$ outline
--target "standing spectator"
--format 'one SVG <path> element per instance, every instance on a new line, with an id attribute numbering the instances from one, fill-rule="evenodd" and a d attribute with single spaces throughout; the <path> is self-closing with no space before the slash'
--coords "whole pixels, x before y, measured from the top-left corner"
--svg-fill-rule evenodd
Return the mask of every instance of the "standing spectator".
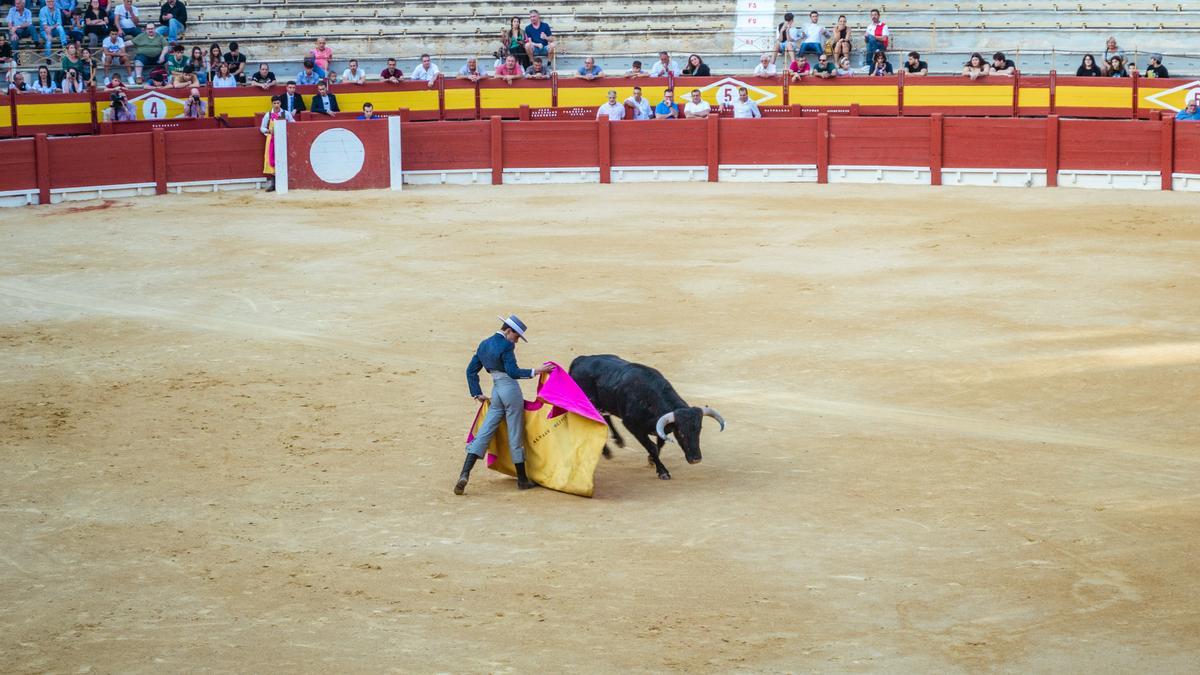
<path id="1" fill-rule="evenodd" d="M 129 61 L 125 41 L 119 36 L 116 28 L 111 28 L 109 36 L 102 42 L 103 59 L 102 64 L 106 78 L 108 75 L 109 69 L 114 63 L 125 67 L 126 75 L 129 75 Z"/>
<path id="2" fill-rule="evenodd" d="M 725 106 L 733 110 L 733 118 L 738 119 L 761 118 L 762 114 L 755 102 L 749 99 L 748 95 L 748 91 L 746 87 L 739 87 L 738 92 L 738 98 Z"/>
<path id="3" fill-rule="evenodd" d="M 90 0 L 88 7 L 84 13 L 84 38 L 90 47 L 94 48 L 108 36 L 110 24 L 107 15 L 101 7 L 98 0 Z M 118 35 L 120 35 L 121 27 L 118 23 Z"/>
<path id="4" fill-rule="evenodd" d="M 186 6 L 176 0 L 167 0 L 160 8 L 160 25 L 155 31 L 165 36 L 172 42 L 177 41 L 180 34 L 184 33 L 188 19 Z"/>
<path id="5" fill-rule="evenodd" d="M 1077 69 L 1076 76 L 1083 77 L 1099 77 L 1103 75 L 1101 68 L 1096 63 L 1092 54 L 1085 54 L 1082 59 L 1079 68 Z"/>
<path id="6" fill-rule="evenodd" d="M 607 94 L 607 102 L 598 107 L 596 118 L 598 120 L 606 116 L 610 121 L 618 121 L 624 119 L 625 111 L 625 105 L 617 103 L 617 94 L 615 90 L 609 90 Z"/>
<path id="7" fill-rule="evenodd" d="M 193 88 L 199 86 L 199 79 L 192 64 L 188 63 L 181 71 L 176 72 L 171 75 L 171 79 L 170 86 L 174 88 Z"/>
<path id="8" fill-rule="evenodd" d="M 833 34 L 819 22 L 819 15 L 817 11 L 809 11 L 810 22 L 801 27 L 802 35 L 798 51 L 801 56 L 811 53 L 820 54 L 824 52 L 825 40 Z"/>
<path id="9" fill-rule="evenodd" d="M 550 25 L 541 21 L 539 12 L 535 10 L 529 12 L 530 23 L 524 28 L 526 37 L 524 48 L 531 62 L 534 56 L 544 56 L 553 61 L 556 44 L 552 37 Z"/>
<path id="10" fill-rule="evenodd" d="M 524 72 L 518 64 L 515 55 L 509 54 L 502 65 L 496 68 L 494 75 L 496 78 L 505 80 L 510 86 L 513 81 L 524 77 Z"/>
<path id="11" fill-rule="evenodd" d="M 264 149 L 264 175 L 268 176 L 266 191 L 275 191 L 275 169 L 276 163 L 274 138 L 275 124 L 281 121 L 294 122 L 295 118 L 290 110 L 285 110 L 281 103 L 282 96 L 272 96 L 271 109 L 263 116 L 259 131 L 265 136 L 266 141 Z M 295 86 L 290 82 L 288 87 Z"/>
<path id="12" fill-rule="evenodd" d="M 669 53 L 662 50 L 659 54 L 659 60 L 652 68 L 650 72 L 650 77 L 665 77 L 669 74 L 676 77 L 680 76 L 681 72 L 679 68 L 670 58 Z"/>
<path id="13" fill-rule="evenodd" d="M 312 60 L 314 65 L 313 68 L 319 79 L 327 78 L 329 66 L 333 56 L 332 49 L 327 46 L 327 42 L 325 37 L 318 37 L 316 40 L 316 46 L 308 52 L 305 60 Z"/>
<path id="14" fill-rule="evenodd" d="M 583 79 L 589 80 L 604 77 L 604 71 L 596 63 L 594 57 L 589 56 L 585 57 L 584 64 L 577 71 L 577 76 Z"/>
<path id="15" fill-rule="evenodd" d="M 525 78 L 530 79 L 549 79 L 551 72 L 546 67 L 541 57 L 534 57 L 530 66 L 524 73 Z"/>
<path id="16" fill-rule="evenodd" d="M 928 74 L 928 67 L 927 63 L 921 60 L 918 52 L 910 51 L 907 56 L 907 59 L 904 68 L 907 75 L 914 76 L 924 76 Z"/>
<path id="17" fill-rule="evenodd" d="M 470 81 L 476 83 L 485 78 L 486 74 L 479 69 L 478 60 L 474 57 L 469 57 L 464 65 L 460 69 L 457 76 L 460 79 L 465 79 Z"/>
<path id="18" fill-rule="evenodd" d="M 642 63 L 640 60 L 634 60 L 631 64 L 631 68 L 625 73 L 625 77 L 635 79 L 645 77 L 650 77 L 649 73 L 643 70 Z"/>
<path id="19" fill-rule="evenodd" d="M 245 55 L 239 51 L 239 46 L 237 42 L 230 42 L 228 46 L 229 50 L 223 57 L 224 62 L 229 66 L 230 73 L 236 80 L 238 84 L 245 84 L 246 80 L 245 69 L 247 60 Z"/>
<path id="20" fill-rule="evenodd" d="M 644 98 L 640 87 L 635 86 L 632 91 L 632 95 L 623 102 L 632 109 L 633 114 L 632 120 L 647 120 L 653 118 L 653 112 L 649 100 Z"/>
<path id="21" fill-rule="evenodd" d="M 380 76 L 381 82 L 386 82 L 394 84 L 398 84 L 403 80 L 404 76 L 402 71 L 396 67 L 397 63 L 395 58 L 389 58 L 385 69 L 381 71 Z M 475 59 L 469 59 L 470 62 Z"/>
<path id="22" fill-rule="evenodd" d="M 691 54 L 688 59 L 687 64 L 682 71 L 681 75 L 690 76 L 710 76 L 711 72 L 709 67 L 697 54 Z"/>
<path id="23" fill-rule="evenodd" d="M 1115 37 L 1111 36 L 1106 39 L 1106 46 L 1103 57 L 1105 66 L 1105 75 L 1108 75 L 1107 69 L 1113 57 L 1119 57 L 1124 64 L 1125 60 L 1125 53 L 1118 45 Z"/>
<path id="24" fill-rule="evenodd" d="M 883 76 L 892 75 L 894 71 L 891 63 L 887 60 L 886 55 L 883 51 L 876 51 L 874 54 L 872 64 L 869 66 L 868 73 L 873 76 Z"/>
<path id="25" fill-rule="evenodd" d="M 364 85 L 366 81 L 366 73 L 358 67 L 358 61 L 352 58 L 349 62 L 349 67 L 342 73 L 341 81 L 347 84 Z"/>
<path id="26" fill-rule="evenodd" d="M 104 110 L 104 121 L 109 122 L 132 121 L 136 119 L 136 112 L 132 104 L 127 100 L 127 96 L 123 90 L 119 89 L 111 94 L 110 99 L 110 106 Z"/>
<path id="27" fill-rule="evenodd" d="M 278 96 L 282 109 L 290 115 L 297 113 L 306 111 L 306 105 L 301 95 L 297 93 L 297 84 L 294 80 L 286 83 L 286 92 Z"/>
<path id="28" fill-rule="evenodd" d="M 1114 56 L 1109 60 L 1107 74 L 1110 77 L 1130 77 L 1125 67 L 1123 60 L 1120 56 Z"/>
<path id="29" fill-rule="evenodd" d="M 336 97 L 329 89 L 328 85 L 324 80 L 317 85 L 318 89 L 317 93 L 312 100 L 312 113 L 317 114 L 322 114 L 333 117 L 340 111 Z"/>
<path id="30" fill-rule="evenodd" d="M 220 47 L 218 43 L 212 42 L 208 50 L 205 66 L 209 83 L 215 77 L 219 67 L 224 61 L 223 55 Z"/>
<path id="31" fill-rule="evenodd" d="M 410 77 L 412 81 L 426 81 L 431 89 L 434 86 L 440 74 L 437 65 L 432 63 L 429 54 L 422 54 L 420 58 L 420 64 L 415 67 Z"/>
<path id="32" fill-rule="evenodd" d="M 146 31 L 133 38 L 132 43 L 135 49 L 134 62 L 135 77 L 142 77 L 143 69 L 146 65 L 154 66 L 164 63 L 169 46 L 167 40 L 160 34 L 155 31 Z"/>
<path id="33" fill-rule="evenodd" d="M 987 76 L 991 70 L 988 65 L 983 59 L 980 53 L 976 52 L 971 54 L 963 69 L 963 75 L 968 77 L 972 80 Z"/>
<path id="34" fill-rule="evenodd" d="M 118 6 L 113 10 L 112 17 L 112 23 L 118 28 L 118 34 L 125 38 L 130 39 L 143 32 L 137 8 L 133 5 L 132 0 L 123 0 L 122 4 Z"/>
<path id="35" fill-rule="evenodd" d="M 303 86 L 313 85 L 324 80 L 316 73 L 314 61 L 310 58 L 306 58 L 303 64 L 303 68 L 297 75 L 295 79 L 296 83 Z"/>
<path id="36" fill-rule="evenodd" d="M 850 29 L 845 15 L 839 15 L 837 22 L 832 31 L 832 53 L 834 57 L 840 64 L 841 57 L 849 57 L 852 50 L 852 44 L 850 36 Z"/>
<path id="37" fill-rule="evenodd" d="M 237 79 L 233 76 L 228 63 L 223 63 L 218 65 L 218 70 L 215 76 L 212 80 L 212 86 L 215 88 L 233 88 L 238 86 Z"/>
<path id="38" fill-rule="evenodd" d="M 44 41 L 44 54 L 47 59 L 51 58 L 53 37 L 58 35 L 61 46 L 65 48 L 67 41 L 67 36 L 63 24 L 63 18 L 61 10 L 56 7 L 56 0 L 45 0 L 45 4 L 39 12 L 39 30 Z"/>
<path id="39" fill-rule="evenodd" d="M 799 82 L 813 71 L 806 58 L 799 55 L 789 65 L 788 69 L 791 75 L 791 82 Z"/>
<path id="40" fill-rule="evenodd" d="M 33 92 L 41 94 L 52 94 L 57 92 L 58 88 L 53 79 L 47 66 L 39 66 L 33 82 L 30 88 Z"/>
<path id="41" fill-rule="evenodd" d="M 1150 54 L 1148 58 L 1149 62 L 1146 68 L 1145 77 L 1154 78 L 1168 78 L 1169 74 L 1167 68 L 1162 63 L 1162 54 Z"/>
<path id="42" fill-rule="evenodd" d="M 783 22 L 778 25 L 776 37 L 777 49 L 772 56 L 772 64 L 779 54 L 784 54 L 786 63 L 790 63 L 794 58 L 797 42 L 803 34 L 795 25 L 794 13 L 786 12 L 783 17 Z"/>
<path id="43" fill-rule="evenodd" d="M 990 65 L 990 74 L 1011 77 L 1016 73 L 1016 67 L 1014 62 L 1006 57 L 1003 52 L 996 52 Z"/>
<path id="44" fill-rule="evenodd" d="M 63 78 L 61 87 L 62 93 L 71 94 L 84 93 L 87 89 L 85 82 L 77 69 L 72 68 L 65 71 Z"/>
<path id="45" fill-rule="evenodd" d="M 9 40 L 13 49 L 20 49 L 20 39 L 24 37 L 32 40 L 35 47 L 40 45 L 40 33 L 33 28 L 33 21 L 32 12 L 25 5 L 25 0 L 15 0 L 7 15 L 7 21 Z"/>
<path id="46" fill-rule="evenodd" d="M 842 56 L 839 61 L 837 71 L 838 77 L 850 77 L 854 75 L 854 71 L 851 66 L 849 56 Z"/>
<path id="47" fill-rule="evenodd" d="M 654 111 L 656 119 L 678 119 L 680 115 L 679 109 L 673 99 L 673 89 L 666 89 L 663 94 L 663 100 L 656 106 Z"/>
<path id="48" fill-rule="evenodd" d="M 872 9 L 870 12 L 870 20 L 865 30 L 864 34 L 867 53 L 873 55 L 878 52 L 887 50 L 890 42 L 890 31 L 887 25 L 881 21 L 879 9 Z"/>
<path id="49" fill-rule="evenodd" d="M 184 105 L 184 117 L 190 119 L 199 119 L 207 116 L 207 102 L 202 99 L 198 88 L 190 88 L 189 96 Z"/>
<path id="50" fill-rule="evenodd" d="M 832 79 L 837 77 L 837 70 L 833 63 L 830 61 L 830 57 L 823 53 L 818 56 L 818 63 L 813 69 L 813 74 L 817 77 L 823 79 Z"/>
<path id="51" fill-rule="evenodd" d="M 699 89 L 694 89 L 691 93 L 691 100 L 686 103 L 684 110 L 685 117 L 689 119 L 700 118 L 707 118 L 711 112 L 711 106 L 708 102 L 703 100 Z"/>
<path id="52" fill-rule="evenodd" d="M 775 78 L 777 74 L 776 65 L 772 62 L 770 53 L 765 53 L 760 56 L 760 63 L 754 68 L 754 75 L 758 77 L 771 78 Z"/>
<path id="53" fill-rule="evenodd" d="M 276 76 L 269 68 L 268 63 L 260 63 L 258 70 L 250 77 L 251 85 L 267 91 L 276 84 Z"/>
<path id="54" fill-rule="evenodd" d="M 1198 102 L 1196 96 L 1190 96 L 1187 101 L 1185 109 L 1178 112 L 1175 119 L 1178 121 L 1200 121 L 1200 109 L 1198 109 Z"/>
<path id="55" fill-rule="evenodd" d="M 208 82 L 208 71 L 206 61 L 203 52 L 199 46 L 193 46 L 189 58 L 189 65 L 193 66 L 193 70 L 202 86 Z"/>

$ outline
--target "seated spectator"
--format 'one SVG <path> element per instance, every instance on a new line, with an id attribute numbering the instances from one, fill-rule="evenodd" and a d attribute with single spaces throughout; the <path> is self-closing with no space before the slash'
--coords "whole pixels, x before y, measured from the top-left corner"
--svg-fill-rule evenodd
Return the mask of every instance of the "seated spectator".
<path id="1" fill-rule="evenodd" d="M 208 80 L 208 70 L 207 63 L 202 50 L 199 46 L 193 46 L 188 60 L 201 85 L 207 84 Z"/>
<path id="2" fill-rule="evenodd" d="M 58 88 L 51 75 L 47 66 L 43 65 L 38 67 L 36 75 L 33 82 L 30 87 L 31 91 L 41 94 L 52 94 L 57 92 Z"/>
<path id="3" fill-rule="evenodd" d="M 129 61 L 125 41 L 120 37 L 115 29 L 111 29 L 108 37 L 103 41 L 102 46 L 103 59 L 102 63 L 106 77 L 110 67 L 115 64 L 125 67 L 127 76 L 129 73 Z"/>
<path id="4" fill-rule="evenodd" d="M 158 67 L 148 71 L 144 78 L 138 78 L 139 84 L 144 84 L 145 88 L 152 89 L 166 87 L 170 80 L 164 67 Z"/>
<path id="5" fill-rule="evenodd" d="M 907 75 L 914 76 L 924 76 L 928 74 L 928 67 L 927 63 L 921 60 L 918 52 L 912 51 L 908 53 L 906 62 L 904 68 Z"/>
<path id="6" fill-rule="evenodd" d="M 328 74 L 329 65 L 332 59 L 333 53 L 331 48 L 327 46 L 327 42 L 325 37 L 318 37 L 314 48 L 310 49 L 307 54 L 305 60 L 313 60 L 313 69 L 317 74 L 319 79 L 325 79 Z"/>
<path id="7" fill-rule="evenodd" d="M 106 91 L 115 91 L 124 89 L 127 86 L 119 73 L 114 73 L 110 78 L 106 78 L 104 86 Z"/>
<path id="8" fill-rule="evenodd" d="M 1145 77 L 1152 78 L 1168 78 L 1169 74 L 1167 69 L 1162 63 L 1162 54 L 1149 54 L 1148 60 L 1149 62 L 1146 68 Z"/>
<path id="9" fill-rule="evenodd" d="M 799 55 L 803 56 L 809 53 L 819 54 L 824 53 L 825 40 L 833 34 L 819 22 L 819 15 L 817 11 L 810 11 L 809 16 L 810 21 L 801 26 L 801 40 L 798 49 Z"/>
<path id="10" fill-rule="evenodd" d="M 524 27 L 525 37 L 524 48 L 530 60 L 537 56 L 542 56 L 553 60 L 556 44 L 552 37 L 552 32 L 549 24 L 541 21 L 540 14 L 536 11 L 529 11 L 530 23 Z"/>
<path id="11" fill-rule="evenodd" d="M 348 64 L 349 68 L 345 69 L 341 77 L 341 82 L 347 84 L 364 85 L 366 82 L 366 76 L 365 71 L 359 69 L 357 59 L 351 59 Z"/>
<path id="12" fill-rule="evenodd" d="M 306 110 L 306 106 L 302 97 L 297 91 L 297 83 L 293 81 L 286 82 L 286 89 L 285 93 L 278 96 L 281 105 L 281 109 L 288 115 L 293 115 Z"/>
<path id="13" fill-rule="evenodd" d="M 207 116 L 207 102 L 201 98 L 198 88 L 190 88 L 189 96 L 184 105 L 184 117 L 190 119 L 199 119 Z"/>
<path id="14" fill-rule="evenodd" d="M 760 56 L 760 61 L 754 70 L 754 75 L 758 77 L 769 78 L 774 78 L 777 74 L 776 66 L 771 60 L 771 54 L 765 53 Z"/>
<path id="15" fill-rule="evenodd" d="M 807 60 L 801 56 L 794 60 L 790 63 L 788 69 L 791 75 L 791 82 L 798 82 L 808 75 L 812 72 L 811 66 Z"/>
<path id="16" fill-rule="evenodd" d="M 385 118 L 375 116 L 373 104 L 369 102 L 365 102 L 362 107 L 362 113 L 356 118 L 359 120 L 376 120 L 383 119 Z"/>
<path id="17" fill-rule="evenodd" d="M 599 78 L 604 77 L 604 71 L 595 63 L 595 59 L 590 56 L 585 58 L 584 63 L 577 71 L 577 76 L 583 79 L 592 80 Z"/>
<path id="18" fill-rule="evenodd" d="M 996 52 L 990 65 L 990 75 L 996 75 L 1010 77 L 1014 76 L 1016 72 L 1016 67 L 1014 62 L 1006 57 L 1003 52 Z"/>
<path id="19" fill-rule="evenodd" d="M 503 54 L 501 61 L 509 54 L 516 56 L 519 64 L 525 69 L 531 64 L 531 60 L 525 49 L 525 32 L 522 26 L 520 17 L 512 17 L 508 28 L 501 31 L 501 50 Z"/>
<path id="20" fill-rule="evenodd" d="M 963 75 L 968 77 L 972 80 L 987 76 L 990 71 L 990 67 L 983 59 L 980 53 L 976 52 L 971 54 L 968 61 L 964 66 L 963 71 Z"/>
<path id="21" fill-rule="evenodd" d="M 166 38 L 154 31 L 145 31 L 132 39 L 131 43 L 134 48 L 134 68 L 136 77 L 140 77 L 145 66 L 153 67 L 164 63 L 169 46 Z"/>
<path id="22" fill-rule="evenodd" d="M 609 90 L 607 96 L 607 101 L 598 108 L 596 118 L 598 120 L 603 117 L 607 117 L 611 121 L 618 121 L 624 119 L 625 113 L 625 106 L 617 102 L 617 94 L 615 90 Z"/>
<path id="23" fill-rule="evenodd" d="M 60 73 L 66 73 L 69 69 L 74 69 L 79 72 L 82 72 L 82 63 L 78 48 L 75 43 L 69 43 L 66 48 L 60 60 Z"/>
<path id="24" fill-rule="evenodd" d="M 534 57 L 529 68 L 525 70 L 524 75 L 527 79 L 550 79 L 551 71 L 547 69 L 541 57 Z"/>
<path id="25" fill-rule="evenodd" d="M 1110 77 L 1129 77 L 1129 74 L 1126 69 L 1122 58 L 1118 56 L 1113 56 L 1108 63 L 1107 75 Z"/>
<path id="26" fill-rule="evenodd" d="M 734 119 L 762 118 L 761 112 L 756 103 L 748 98 L 748 91 L 746 87 L 738 87 L 738 98 L 723 106 L 732 109 Z"/>
<path id="27" fill-rule="evenodd" d="M 7 32 L 0 31 L 0 70 L 8 71 L 15 67 L 16 63 L 13 56 L 12 44 L 9 41 Z"/>
<path id="28" fill-rule="evenodd" d="M 260 63 L 258 70 L 252 75 L 250 84 L 263 90 L 268 90 L 276 84 L 276 76 L 269 68 L 268 64 L 264 63 Z"/>
<path id="29" fill-rule="evenodd" d="M 44 3 L 38 14 L 39 20 L 39 32 L 44 43 L 44 55 L 47 59 L 51 58 L 53 37 L 58 36 L 61 45 L 64 49 L 68 41 L 63 21 L 63 14 L 56 4 L 56 0 L 44 0 Z"/>
<path id="30" fill-rule="evenodd" d="M 317 84 L 318 91 L 312 100 L 312 113 L 317 114 L 322 114 L 333 117 L 340 111 L 336 97 L 329 89 L 327 82 L 323 80 Z"/>
<path id="31" fill-rule="evenodd" d="M 875 51 L 871 65 L 868 68 L 868 74 L 875 76 L 885 76 L 895 74 L 892 65 L 887 59 L 886 54 L 882 51 Z"/>
<path id="32" fill-rule="evenodd" d="M 649 73 L 643 70 L 642 63 L 640 60 L 634 60 L 631 65 L 631 67 L 625 74 L 626 78 L 635 78 L 650 77 Z"/>
<path id="33" fill-rule="evenodd" d="M 1082 57 L 1081 63 L 1076 73 L 1076 76 L 1083 77 L 1099 77 L 1103 75 L 1103 71 L 1096 63 L 1092 54 L 1087 54 Z"/>
<path id="34" fill-rule="evenodd" d="M 832 54 L 839 64 L 842 57 L 849 57 L 852 50 L 852 43 L 850 37 L 850 29 L 847 23 L 847 19 L 845 15 L 840 15 L 836 24 L 832 31 Z"/>
<path id="35" fill-rule="evenodd" d="M 632 95 L 623 102 L 632 109 L 632 120 L 645 120 L 652 119 L 653 115 L 653 111 L 648 100 L 642 96 L 642 91 L 640 87 L 635 86 L 632 91 Z"/>
<path id="36" fill-rule="evenodd" d="M 207 79 L 210 82 L 216 75 L 220 64 L 224 62 L 224 58 L 219 44 L 213 41 L 210 45 L 205 63 Z"/>
<path id="37" fill-rule="evenodd" d="M 66 70 L 62 80 L 61 87 L 62 93 L 71 94 L 84 93 L 87 89 L 86 83 L 76 68 L 71 68 Z"/>
<path id="38" fill-rule="evenodd" d="M 515 80 L 524 78 L 524 72 L 518 64 L 515 55 L 509 54 L 506 58 L 503 64 L 495 69 L 494 74 L 496 78 L 505 80 L 509 85 Z"/>
<path id="39" fill-rule="evenodd" d="M 685 117 L 689 119 L 706 118 L 711 114 L 711 106 L 708 102 L 703 100 L 699 89 L 694 89 L 691 93 L 691 100 L 686 103 L 684 110 Z"/>
<path id="40" fill-rule="evenodd" d="M 87 41 L 88 47 L 96 48 L 109 34 L 110 24 L 107 15 L 100 5 L 99 0 L 90 0 L 88 6 L 83 15 L 84 33 L 83 40 Z M 134 16 L 136 16 L 136 11 L 131 4 L 127 10 L 124 5 L 117 7 L 118 17 L 121 16 L 121 11 L 128 12 L 132 10 Z M 137 31 L 136 19 L 128 19 L 132 29 Z M 114 21 L 118 28 L 118 34 L 121 35 L 121 21 Z"/>
<path id="41" fill-rule="evenodd" d="M 478 62 L 475 57 L 469 57 L 466 62 L 459 71 L 457 75 L 458 79 L 464 79 L 475 83 L 486 77 L 485 73 L 479 69 Z"/>
<path id="42" fill-rule="evenodd" d="M 822 53 L 818 57 L 817 65 L 812 70 L 812 74 L 821 79 L 831 79 L 837 77 L 837 70 L 827 54 Z"/>
<path id="43" fill-rule="evenodd" d="M 246 80 L 245 69 L 247 60 L 245 55 L 239 51 L 239 46 L 237 42 L 230 42 L 228 47 L 229 51 L 224 54 L 223 60 L 229 67 L 230 74 L 234 77 L 238 84 L 245 84 Z"/>
<path id="44" fill-rule="evenodd" d="M 696 54 L 691 54 L 688 59 L 687 64 L 682 71 L 681 75 L 690 76 L 711 76 L 710 67 Z"/>
<path id="45" fill-rule="evenodd" d="M 659 60 L 652 68 L 650 72 L 650 77 L 666 77 L 669 73 L 674 76 L 678 77 L 681 73 L 680 69 L 670 58 L 669 53 L 662 50 L 659 54 Z"/>
<path id="46" fill-rule="evenodd" d="M 132 104 L 127 100 L 127 96 L 123 90 L 113 91 L 110 97 L 110 106 L 104 110 L 104 121 L 109 122 L 131 121 L 136 119 L 136 112 Z"/>
<path id="47" fill-rule="evenodd" d="M 8 87 L 10 91 L 25 92 L 29 91 L 28 85 L 25 81 L 24 74 L 18 71 L 10 71 L 9 78 L 9 83 Z"/>
<path id="48" fill-rule="evenodd" d="M 1107 38 L 1105 51 L 1103 55 L 1104 72 L 1105 76 L 1109 76 L 1108 69 L 1109 65 L 1113 57 L 1119 57 L 1124 64 L 1125 60 L 1125 55 L 1122 49 L 1120 49 L 1115 38 L 1111 36 Z"/>
<path id="49" fill-rule="evenodd" d="M 80 75 L 86 87 L 95 85 L 95 77 L 97 69 L 95 62 L 89 49 L 85 47 L 80 50 Z"/>
<path id="50" fill-rule="evenodd" d="M 673 89 L 666 89 L 663 94 L 663 99 L 655 108 L 654 113 L 655 119 L 678 119 L 680 115 L 678 106 L 673 102 Z"/>
<path id="51" fill-rule="evenodd" d="M 409 80 L 426 82 L 431 89 L 435 85 L 440 73 L 436 64 L 432 64 L 429 54 L 422 54 L 420 58 L 420 62 L 413 70 Z"/>
<path id="52" fill-rule="evenodd" d="M 69 21 L 67 21 L 65 26 L 67 31 L 69 44 L 81 45 L 86 35 L 86 27 L 83 17 L 83 9 L 77 6 L 69 12 Z"/>
<path id="53" fill-rule="evenodd" d="M 403 80 L 404 76 L 402 71 L 396 67 L 397 63 L 395 58 L 389 58 L 387 61 L 387 67 L 380 72 L 380 81 L 394 84 L 398 84 Z M 475 59 L 468 59 L 468 63 L 473 62 Z"/>
<path id="54" fill-rule="evenodd" d="M 123 0 L 122 4 L 117 6 L 112 10 L 111 21 L 108 14 L 103 10 L 104 5 L 97 0 L 89 6 L 95 8 L 99 12 L 93 12 L 89 8 L 89 13 L 85 13 L 85 22 L 90 27 L 103 25 L 106 31 L 110 24 L 117 28 L 119 35 L 127 39 L 131 39 L 141 33 L 143 29 L 138 11 L 131 0 Z M 95 24 L 94 20 L 103 19 L 103 24 Z"/>
<path id="55" fill-rule="evenodd" d="M 795 26 L 795 18 L 793 12 L 786 12 L 783 17 L 783 21 L 777 25 L 775 40 L 776 49 L 771 55 L 771 60 L 773 64 L 779 54 L 783 54 L 786 62 L 794 61 L 794 55 L 798 40 L 801 36 L 800 29 Z"/>
<path id="56" fill-rule="evenodd" d="M 236 88 L 238 84 L 235 77 L 232 74 L 228 63 L 221 63 L 218 68 L 217 74 L 212 81 L 213 88 Z"/>
<path id="57" fill-rule="evenodd" d="M 15 0 L 7 15 L 7 28 L 9 39 L 14 49 L 20 49 L 20 38 L 28 38 L 33 42 L 35 47 L 41 44 L 40 37 L 41 33 L 33 28 L 33 12 L 25 6 L 25 0 Z"/>
<path id="58" fill-rule="evenodd" d="M 849 56 L 843 56 L 839 61 L 837 69 L 837 77 L 852 77 L 856 72 L 852 69 Z"/>
<path id="59" fill-rule="evenodd" d="M 304 61 L 302 70 L 296 75 L 295 82 L 299 85 L 303 86 L 316 84 L 324 80 L 317 74 L 314 61 L 311 58 Z"/>
<path id="60" fill-rule="evenodd" d="M 1178 112 L 1175 119 L 1178 121 L 1200 121 L 1200 110 L 1197 97 L 1193 96 L 1189 96 L 1185 109 Z"/>
<path id="61" fill-rule="evenodd" d="M 176 0 L 167 0 L 160 8 L 160 26 L 155 30 L 158 34 L 165 37 L 171 42 L 177 41 L 180 34 L 185 31 L 188 20 L 186 7 L 183 3 Z"/>
<path id="62" fill-rule="evenodd" d="M 183 71 L 183 68 L 190 63 L 189 58 L 184 55 L 184 50 L 183 45 L 176 43 L 169 47 L 169 51 L 164 63 L 168 74 L 172 76 Z"/>
<path id="63" fill-rule="evenodd" d="M 870 12 L 870 20 L 866 27 L 864 35 L 866 48 L 866 53 L 871 54 L 887 50 L 890 42 L 890 31 L 887 25 L 881 21 L 879 10 L 873 8 Z"/>
<path id="64" fill-rule="evenodd" d="M 198 77 L 195 73 L 193 66 L 189 63 L 180 71 L 171 74 L 171 79 L 170 86 L 176 88 L 194 88 L 200 86 Z"/>

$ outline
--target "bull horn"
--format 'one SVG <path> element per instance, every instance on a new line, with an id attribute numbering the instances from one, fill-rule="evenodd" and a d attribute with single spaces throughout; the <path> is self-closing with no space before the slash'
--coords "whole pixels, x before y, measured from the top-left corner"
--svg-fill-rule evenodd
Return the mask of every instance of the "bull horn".
<path id="1" fill-rule="evenodd" d="M 659 418 L 656 427 L 657 435 L 663 440 L 669 442 L 675 442 L 665 433 L 665 428 L 667 424 L 674 423 L 675 419 L 675 412 L 670 412 Z"/>
<path id="2" fill-rule="evenodd" d="M 725 427 L 725 421 L 721 415 L 711 407 L 705 406 L 701 409 L 705 416 L 711 417 L 718 421 L 720 425 L 720 430 L 723 431 Z"/>

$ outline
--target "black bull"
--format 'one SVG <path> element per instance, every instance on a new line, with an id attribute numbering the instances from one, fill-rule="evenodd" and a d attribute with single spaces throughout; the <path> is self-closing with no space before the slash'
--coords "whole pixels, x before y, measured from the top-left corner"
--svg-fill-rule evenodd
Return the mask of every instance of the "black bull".
<path id="1" fill-rule="evenodd" d="M 717 420 L 723 430 L 726 424 L 718 412 L 708 407 L 689 407 L 660 372 L 647 366 L 629 362 L 614 355 L 579 356 L 571 362 L 569 374 L 605 418 L 619 447 L 624 447 L 624 442 L 609 416 L 616 415 L 637 441 L 642 444 L 661 479 L 670 479 L 670 474 L 660 460 L 660 451 L 671 433 L 675 436 L 688 462 L 694 464 L 701 461 L 700 438 L 702 417 L 709 416 Z M 606 457 L 612 456 L 606 444 L 604 451 Z"/>

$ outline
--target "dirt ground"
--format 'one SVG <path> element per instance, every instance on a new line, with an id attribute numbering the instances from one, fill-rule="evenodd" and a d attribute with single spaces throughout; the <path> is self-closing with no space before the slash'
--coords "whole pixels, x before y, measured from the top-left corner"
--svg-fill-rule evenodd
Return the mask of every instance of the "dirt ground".
<path id="1" fill-rule="evenodd" d="M 0 211 L 0 446 L 0 672 L 613 672 L 618 671 L 1195 672 L 1200 655 L 1200 226 L 1195 196 L 1160 192 L 684 184 L 631 186 L 419 188 L 403 192 L 190 195 Z M 542 490 L 518 492 L 512 479 L 478 467 L 465 497 L 451 494 L 473 408 L 462 374 L 474 347 L 510 311 L 529 323 L 531 342 L 517 351 L 524 364 L 610 352 L 660 368 L 689 402 L 719 408 L 729 429 L 705 426 L 702 464 L 688 466 L 675 445 L 664 454 L 674 480 L 659 480 L 632 446 L 599 465 L 594 500 Z"/>

